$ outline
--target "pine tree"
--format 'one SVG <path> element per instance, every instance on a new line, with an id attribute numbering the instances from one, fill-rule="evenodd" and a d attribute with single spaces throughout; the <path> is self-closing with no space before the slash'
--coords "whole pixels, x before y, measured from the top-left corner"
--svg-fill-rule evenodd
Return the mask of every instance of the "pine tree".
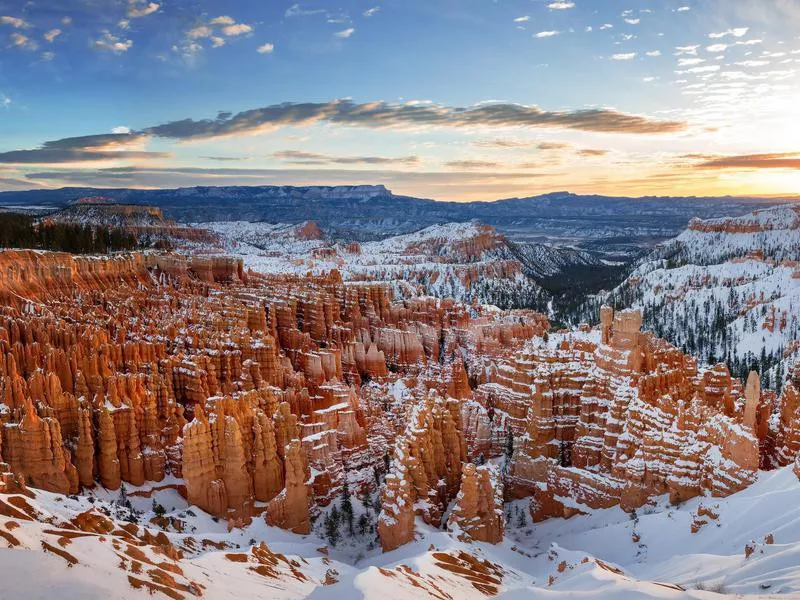
<path id="1" fill-rule="evenodd" d="M 336 546 L 340 540 L 340 535 L 338 527 L 338 512 L 335 520 L 333 514 L 335 510 L 335 506 L 332 512 L 326 515 L 324 523 L 326 539 L 332 547 L 336 547 Z"/>
<path id="2" fill-rule="evenodd" d="M 354 518 L 353 507 L 346 478 L 345 478 L 342 493 L 341 508 L 342 514 L 348 526 L 348 531 L 352 536 L 354 532 L 353 526 L 354 524 Z"/>
<path id="3" fill-rule="evenodd" d="M 369 519 L 367 515 L 362 513 L 359 518 L 358 523 L 358 531 L 360 536 L 364 536 L 367 532 L 369 527 Z"/>

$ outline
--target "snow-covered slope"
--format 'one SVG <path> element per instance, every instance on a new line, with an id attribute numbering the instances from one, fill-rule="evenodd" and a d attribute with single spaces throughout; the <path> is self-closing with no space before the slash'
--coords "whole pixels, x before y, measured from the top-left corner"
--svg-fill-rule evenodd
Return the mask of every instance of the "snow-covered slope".
<path id="1" fill-rule="evenodd" d="M 797 361 L 800 343 L 800 207 L 783 205 L 736 218 L 692 221 L 686 232 L 656 250 L 607 300 L 626 306 L 644 308 L 646 326 L 704 360 L 725 360 L 739 376 L 755 365 L 764 376 L 765 383 L 779 385 L 787 366 Z"/>
<path id="2" fill-rule="evenodd" d="M 0 495 L 0 598 L 51 598 L 57 589 L 59 598 L 223 598 L 407 600 L 498 597 L 507 598 L 696 598 L 709 600 L 722 597 L 798 597 L 800 589 L 800 482 L 789 467 L 760 475 L 753 487 L 724 499 L 698 498 L 675 507 L 664 498 L 632 515 L 615 508 L 529 526 L 522 502 L 506 504 L 508 538 L 499 545 L 460 542 L 454 535 L 418 524 L 418 540 L 386 554 L 361 548 L 357 556 L 353 547 L 329 548 L 317 535 L 300 536 L 266 526 L 260 518 L 247 528 L 231 530 L 196 508 L 189 508 L 173 487 L 130 488 L 127 497 L 134 512 L 120 504 L 120 498 L 98 488 L 92 495 L 67 497 L 38 490 L 8 490 Z M 167 510 L 162 518 L 153 513 L 154 500 Z"/>
<path id="3" fill-rule="evenodd" d="M 329 240 L 316 225 L 308 222 L 298 225 L 255 223 L 237 221 L 198 224 L 219 234 L 225 252 L 242 255 L 246 267 L 262 273 L 324 274 L 337 269 L 345 280 L 356 281 L 377 280 L 391 282 L 402 296 L 422 294 L 453 298 L 460 301 L 495 304 L 504 307 L 545 307 L 546 294 L 530 275 L 539 268 L 542 273 L 550 273 L 560 264 L 566 264 L 567 258 L 559 257 L 541 265 L 520 252 L 517 247 L 489 226 L 474 222 L 434 225 L 415 232 L 363 243 Z M 576 252 L 582 262 L 590 258 Z M 542 257 L 543 251 L 531 256 Z"/>

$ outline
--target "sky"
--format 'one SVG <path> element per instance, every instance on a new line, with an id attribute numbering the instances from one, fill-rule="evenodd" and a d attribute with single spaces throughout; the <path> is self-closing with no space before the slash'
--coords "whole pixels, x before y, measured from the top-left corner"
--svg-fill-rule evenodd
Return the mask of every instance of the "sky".
<path id="1" fill-rule="evenodd" d="M 444 200 L 487 200 L 559 191 L 616 195 L 800 195 L 800 0 L 368 0 L 289 2 L 273 0 L 0 0 L 0 191 L 75 186 L 154 188 L 202 185 L 306 185 L 383 184 L 397 193 Z"/>

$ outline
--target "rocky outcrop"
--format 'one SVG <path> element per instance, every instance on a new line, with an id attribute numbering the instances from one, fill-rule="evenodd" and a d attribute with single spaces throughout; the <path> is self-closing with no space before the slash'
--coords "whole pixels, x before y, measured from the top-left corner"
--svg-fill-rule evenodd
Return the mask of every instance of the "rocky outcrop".
<path id="1" fill-rule="evenodd" d="M 653 496 L 668 492 L 674 502 L 705 493 L 724 496 L 744 488 L 753 481 L 760 462 L 760 438 L 766 435 L 768 404 L 752 376 L 746 391 L 722 368 L 699 372 L 695 362 L 667 343 L 639 330 L 642 316 L 630 311 L 617 314 L 604 308 L 596 344 L 587 340 L 584 334 L 567 335 L 555 346 L 532 343 L 515 362 L 499 372 L 489 398 L 496 410 L 504 410 L 513 432 L 519 427 L 520 407 L 528 405 L 523 435 L 517 438 L 509 471 L 507 495 L 513 498 L 532 495 L 531 510 L 535 519 L 575 514 L 581 507 L 604 508 L 619 503 L 628 511 L 640 506 Z"/>
<path id="2" fill-rule="evenodd" d="M 63 443 L 60 424 L 56 419 L 49 417 L 41 418 L 37 414 L 32 404 L 29 400 L 24 408 L 24 415 L 20 423 L 8 424 L 3 428 L 3 456 L 13 472 L 22 474 L 29 485 L 46 489 L 65 494 L 78 492 L 78 472 L 70 460 L 70 456 Z"/>
<path id="3" fill-rule="evenodd" d="M 454 412 L 455 407 L 432 390 L 425 401 L 411 407 L 405 432 L 396 442 L 392 464 L 382 495 L 382 511 L 379 518 L 378 531 L 384 551 L 391 550 L 413 539 L 413 525 L 415 511 L 429 524 L 439 527 L 447 505 L 457 494 L 460 486 L 462 464 L 466 457 L 466 446 Z"/>
<path id="4" fill-rule="evenodd" d="M 504 525 L 503 498 L 503 486 L 498 468 L 486 465 L 478 467 L 471 463 L 464 465 L 461 485 L 448 521 L 448 528 L 466 539 L 496 544 L 502 541 Z"/>

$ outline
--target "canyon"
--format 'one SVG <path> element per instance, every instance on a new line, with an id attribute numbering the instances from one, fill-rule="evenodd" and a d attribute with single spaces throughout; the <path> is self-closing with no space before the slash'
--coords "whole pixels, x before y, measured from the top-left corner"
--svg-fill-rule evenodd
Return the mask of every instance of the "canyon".
<path id="1" fill-rule="evenodd" d="M 643 311 L 600 306 L 596 322 L 558 330 L 543 313 L 528 308 L 502 309 L 475 298 L 432 297 L 430 274 L 444 268 L 444 279 L 481 282 L 509 262 L 507 241 L 491 227 L 477 224 L 439 226 L 398 238 L 330 247 L 320 229 L 309 222 L 300 227 L 241 225 L 241 244 L 250 245 L 268 228 L 284 254 L 251 261 L 222 228 L 171 238 L 182 240 L 180 252 L 151 250 L 97 256 L 26 250 L 0 251 L 0 533 L 11 552 L 45 553 L 70 565 L 101 567 L 130 594 L 142 589 L 171 597 L 223 597 L 228 593 L 202 571 L 208 561 L 257 597 L 263 585 L 280 585 L 289 599 L 329 586 L 332 594 L 397 581 L 399 592 L 439 598 L 460 590 L 468 597 L 570 585 L 571 573 L 599 579 L 611 572 L 616 587 L 633 580 L 641 591 L 659 583 L 633 560 L 648 548 L 639 520 L 686 519 L 685 534 L 706 540 L 712 524 L 732 529 L 736 510 L 769 481 L 783 481 L 781 490 L 766 489 L 761 496 L 799 493 L 800 369 L 789 359 L 778 391 L 753 370 L 734 375 L 726 364 L 699 359 L 643 328 Z M 537 551 L 537 535 L 571 539 L 553 523 L 574 523 L 590 541 L 593 524 L 607 517 L 639 554 L 624 559 L 628 570 L 608 563 L 610 550 L 568 551 L 555 544 Z M 775 227 L 733 222 L 691 222 L 690 235 L 759 236 Z M 149 233 L 162 214 L 128 207 L 113 210 L 121 226 Z M 749 561 L 770 553 L 775 524 L 744 544 Z M 765 242 L 761 260 L 791 269 L 791 261 Z M 284 266 L 293 244 L 305 248 L 292 268 L 258 268 L 267 259 Z M 686 593 L 687 573 L 670 593 Z M 785 589 L 800 592 L 800 580 L 790 580 Z M 84 202 L 78 212 L 94 211 L 95 202 Z M 359 262 L 337 260 L 344 254 L 362 257 Z M 171 237 L 175 223 L 158 233 Z M 222 243 L 229 252 L 209 251 Z"/>

